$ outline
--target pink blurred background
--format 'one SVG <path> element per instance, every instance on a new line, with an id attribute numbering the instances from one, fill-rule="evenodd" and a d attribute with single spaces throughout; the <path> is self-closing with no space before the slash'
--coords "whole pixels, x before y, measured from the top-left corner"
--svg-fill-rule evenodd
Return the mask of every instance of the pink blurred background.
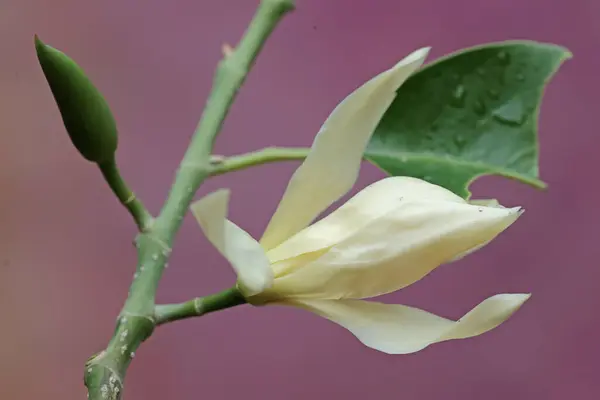
<path id="1" fill-rule="evenodd" d="M 403 2 L 395 0 L 298 0 L 298 9 L 277 29 L 241 92 L 216 147 L 218 154 L 235 154 L 271 145 L 307 146 L 327 114 L 354 87 L 422 45 L 434 46 L 430 60 L 456 49 L 489 41 L 524 38 L 566 45 L 575 55 L 563 68 L 547 90 L 540 123 L 542 178 L 551 185 L 546 193 L 501 178 L 484 178 L 473 186 L 475 197 L 497 197 L 507 205 L 522 205 L 528 210 L 522 219 L 486 249 L 458 263 L 443 267 L 417 284 L 387 298 L 455 318 L 493 293 L 532 291 L 533 297 L 509 322 L 489 333 L 470 340 L 442 343 L 410 356 L 388 356 L 365 348 L 340 327 L 307 313 L 288 309 L 242 307 L 160 328 L 138 353 L 127 378 L 126 399 L 355 399 L 591 399 L 599 395 L 600 281 L 598 231 L 600 193 L 597 189 L 600 139 L 596 132 L 600 34 L 600 4 L 595 0 L 472 0 Z M 94 166 L 83 161 L 71 146 L 35 58 L 32 39 L 34 33 L 76 59 L 105 94 L 113 108 L 121 130 L 119 157 L 122 172 L 153 212 L 158 211 L 204 104 L 223 41 L 236 43 L 254 12 L 257 0 L 165 0 L 87 2 L 71 0 L 5 0 L 0 3 L 0 188 L 2 195 L 0 217 L 0 398 L 82 399 L 86 395 L 82 380 L 84 360 L 107 343 L 133 273 L 135 258 L 131 240 L 135 232 L 128 216 L 105 186 Z M 175 302 L 221 290 L 234 282 L 233 272 L 203 238 L 192 217 L 187 217 L 158 296 L 162 302 Z M 297 163 L 259 167 L 210 180 L 201 188 L 199 196 L 224 185 L 233 189 L 231 218 L 257 236 L 262 231 Z M 365 166 L 358 188 L 382 176 L 374 167 Z"/>

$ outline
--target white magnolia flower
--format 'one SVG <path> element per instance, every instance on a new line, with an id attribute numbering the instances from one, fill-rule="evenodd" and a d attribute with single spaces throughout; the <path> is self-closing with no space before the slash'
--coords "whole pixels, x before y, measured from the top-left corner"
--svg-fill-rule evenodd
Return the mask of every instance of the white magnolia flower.
<path id="1" fill-rule="evenodd" d="M 520 214 L 519 208 L 508 209 L 492 203 L 469 203 L 446 189 L 418 179 L 406 177 L 389 177 L 367 187 L 335 211 L 312 225 L 313 220 L 329 206 L 350 190 L 356 180 L 365 148 L 376 126 L 396 95 L 396 90 L 424 61 L 429 49 L 422 49 L 413 53 L 393 67 L 370 80 L 347 97 L 331 114 L 316 137 L 308 157 L 292 176 L 285 193 L 260 242 L 226 218 L 229 195 L 228 190 L 219 190 L 192 204 L 192 210 L 206 236 L 232 265 L 238 276 L 238 287 L 250 304 L 283 304 L 307 309 L 348 329 L 367 346 L 390 354 L 403 354 L 418 351 L 435 342 L 472 337 L 493 329 L 515 312 L 528 298 L 529 294 L 500 294 L 487 299 L 456 322 L 412 307 L 360 300 L 396 291 L 417 281 L 440 265 L 454 260 L 486 244 L 515 221 Z"/>

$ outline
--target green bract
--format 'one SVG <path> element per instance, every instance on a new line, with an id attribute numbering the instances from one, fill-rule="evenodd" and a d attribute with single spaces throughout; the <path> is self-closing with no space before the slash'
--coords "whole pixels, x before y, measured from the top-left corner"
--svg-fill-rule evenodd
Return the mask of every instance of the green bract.
<path id="1" fill-rule="evenodd" d="M 74 145 L 86 160 L 98 163 L 111 160 L 117 148 L 118 138 L 116 124 L 113 116 L 106 101 L 82 70 L 73 60 L 63 53 L 45 44 L 36 36 L 35 45 L 38 59 L 60 111 L 66 129 Z"/>
<path id="2" fill-rule="evenodd" d="M 545 187 L 538 174 L 538 153 L 537 122 L 540 102 L 545 86 L 563 61 L 572 56 L 565 48 L 554 45 L 525 41 L 509 41 L 470 48 L 447 56 L 427 66 L 409 78 L 399 90 L 398 95 L 377 127 L 364 157 L 391 175 L 413 176 L 441 185 L 465 198 L 469 197 L 468 185 L 479 176 L 493 174 L 509 177 L 540 188 Z"/>

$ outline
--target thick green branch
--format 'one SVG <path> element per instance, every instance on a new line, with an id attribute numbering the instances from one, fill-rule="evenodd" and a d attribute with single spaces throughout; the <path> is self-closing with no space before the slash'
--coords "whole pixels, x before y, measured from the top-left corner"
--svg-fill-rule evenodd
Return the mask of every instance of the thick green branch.
<path id="1" fill-rule="evenodd" d="M 218 175 L 243 169 L 254 166 L 275 162 L 294 160 L 304 160 L 310 150 L 309 148 L 292 148 L 270 147 L 253 152 L 229 157 L 217 156 L 213 156 L 211 163 L 212 165 L 211 175 Z"/>
<path id="2" fill-rule="evenodd" d="M 293 9 L 293 0 L 262 0 L 253 20 L 237 48 L 227 49 L 217 69 L 212 90 L 198 127 L 184 156 L 167 199 L 156 221 L 139 235 L 136 242 L 138 249 L 138 265 L 130 291 L 120 316 L 112 339 L 106 349 L 89 360 L 86 366 L 85 380 L 90 400 L 117 400 L 121 398 L 125 373 L 136 349 L 152 332 L 156 325 L 155 314 L 155 301 L 156 291 L 169 255 L 172 242 L 193 197 L 199 186 L 211 173 L 210 157 L 214 141 L 236 95 L 256 57 L 270 34 L 285 14 Z M 125 193 L 117 184 L 113 190 L 119 189 L 121 194 Z"/>
<path id="3" fill-rule="evenodd" d="M 215 294 L 203 297 L 196 298 L 186 302 L 178 304 L 157 305 L 155 309 L 155 321 L 157 326 L 170 322 L 193 317 L 202 316 L 211 312 L 222 310 L 246 303 L 246 300 L 236 287 L 234 287 Z"/>
<path id="4" fill-rule="evenodd" d="M 135 195 L 127 185 L 121 176 L 115 161 L 114 158 L 112 160 L 98 164 L 104 178 L 113 192 L 133 217 L 136 224 L 141 233 L 148 230 L 152 224 L 153 220 L 152 216 L 147 210 L 143 204 Z"/>

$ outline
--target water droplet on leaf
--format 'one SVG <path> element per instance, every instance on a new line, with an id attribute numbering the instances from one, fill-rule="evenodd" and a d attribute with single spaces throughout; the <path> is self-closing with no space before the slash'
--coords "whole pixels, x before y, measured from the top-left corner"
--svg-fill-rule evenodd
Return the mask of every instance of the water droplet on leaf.
<path id="1" fill-rule="evenodd" d="M 474 111 L 477 115 L 482 116 L 486 114 L 487 109 L 485 104 L 482 100 L 478 99 L 479 100 L 476 100 L 473 106 Z"/>
<path id="2" fill-rule="evenodd" d="M 503 105 L 499 108 L 493 111 L 492 114 L 494 119 L 503 124 L 515 126 L 523 125 L 526 115 L 526 111 L 522 101 L 515 98 L 510 102 Z"/>
<path id="3" fill-rule="evenodd" d="M 500 51 L 499 53 L 498 51 L 497 57 L 501 64 L 502 65 L 508 65 L 510 62 L 510 58 L 508 53 L 504 51 Z"/>
<path id="4" fill-rule="evenodd" d="M 466 91 L 464 86 L 462 85 L 458 85 L 453 92 L 450 104 L 455 107 L 463 107 L 465 103 Z"/>
<path id="5" fill-rule="evenodd" d="M 467 139 L 465 136 L 458 134 L 460 135 L 455 136 L 454 138 L 454 142 L 456 146 L 460 148 L 464 147 L 467 141 Z"/>

